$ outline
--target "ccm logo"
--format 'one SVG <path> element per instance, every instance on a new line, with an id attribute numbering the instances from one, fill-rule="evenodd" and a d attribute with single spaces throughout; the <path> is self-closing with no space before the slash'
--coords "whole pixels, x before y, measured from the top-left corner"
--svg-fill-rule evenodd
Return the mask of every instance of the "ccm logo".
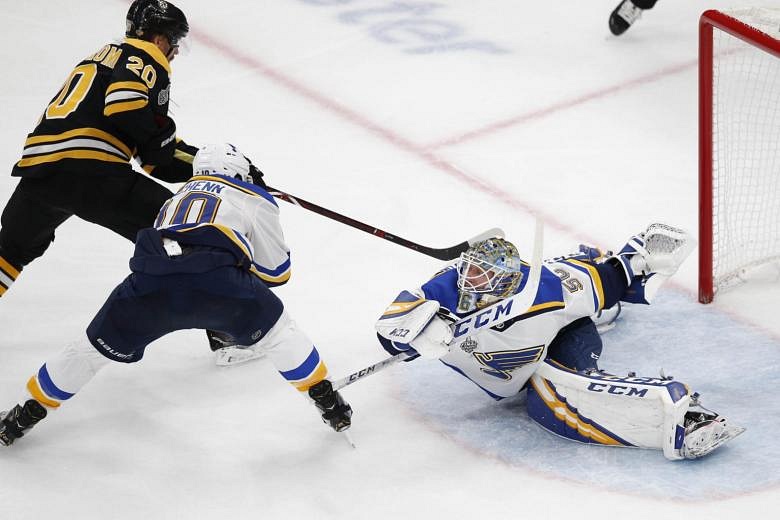
<path id="1" fill-rule="evenodd" d="M 485 327 L 505 316 L 510 313 L 513 301 L 510 299 L 505 304 L 496 304 L 495 307 L 492 307 L 458 323 L 455 328 L 453 337 L 457 338 Z"/>
<path id="2" fill-rule="evenodd" d="M 630 396 L 645 397 L 648 390 L 646 389 L 639 389 L 635 387 L 631 387 L 616 385 L 612 385 L 596 383 L 590 383 L 587 389 L 594 392 L 606 392 L 610 394 L 623 395 Z"/>

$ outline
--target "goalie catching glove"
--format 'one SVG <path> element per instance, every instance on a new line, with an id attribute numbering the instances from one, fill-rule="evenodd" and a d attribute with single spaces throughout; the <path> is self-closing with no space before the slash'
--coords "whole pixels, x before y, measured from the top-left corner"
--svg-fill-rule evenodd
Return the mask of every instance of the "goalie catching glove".
<path id="1" fill-rule="evenodd" d="M 612 260 L 618 262 L 624 273 L 629 287 L 623 300 L 630 303 L 650 303 L 660 286 L 677 271 L 679 267 L 696 246 L 696 240 L 686 231 L 665 224 L 656 223 L 649 225 L 646 231 L 630 238 L 626 244 Z"/>
<path id="2" fill-rule="evenodd" d="M 375 325 L 375 329 L 381 337 L 391 341 L 396 348 L 407 351 L 412 350 L 429 359 L 437 359 L 449 353 L 449 344 L 453 336 L 452 330 L 446 322 L 436 315 L 441 305 L 437 301 L 429 300 L 408 291 L 403 291 L 385 311 Z"/>

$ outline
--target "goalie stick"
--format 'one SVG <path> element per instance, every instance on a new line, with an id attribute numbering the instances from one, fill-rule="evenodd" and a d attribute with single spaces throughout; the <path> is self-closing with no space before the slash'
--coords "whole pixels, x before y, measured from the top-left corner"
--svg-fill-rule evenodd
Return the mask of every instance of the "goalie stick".
<path id="1" fill-rule="evenodd" d="M 416 243 L 346 216 L 272 187 L 268 187 L 267 191 L 274 197 L 324 216 L 373 235 L 440 260 L 453 260 L 472 245 L 488 238 L 505 236 L 500 228 L 493 228 L 477 235 L 468 240 L 446 248 L 434 248 Z"/>
<path id="2" fill-rule="evenodd" d="M 455 347 L 467 339 L 473 332 L 495 326 L 528 312 L 534 303 L 541 279 L 543 243 L 543 223 L 537 217 L 535 227 L 534 244 L 528 279 L 524 288 L 512 297 L 500 301 L 496 303 L 453 323 L 453 339 L 449 347 Z M 344 387 L 406 359 L 413 355 L 406 352 L 401 352 L 340 379 L 332 383 L 333 389 L 338 390 Z"/>

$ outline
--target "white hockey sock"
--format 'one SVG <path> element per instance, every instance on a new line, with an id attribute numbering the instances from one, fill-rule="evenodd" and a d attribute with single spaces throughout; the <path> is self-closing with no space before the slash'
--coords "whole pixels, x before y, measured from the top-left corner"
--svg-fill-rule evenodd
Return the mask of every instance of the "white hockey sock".
<path id="1" fill-rule="evenodd" d="M 42 404 L 50 408 L 58 408 L 62 402 L 68 400 L 93 378 L 96 373 L 111 361 L 96 350 L 85 335 L 78 340 L 67 346 L 59 353 L 45 362 L 38 371 L 28 380 L 27 387 L 28 395 L 25 400 L 31 396 Z"/>

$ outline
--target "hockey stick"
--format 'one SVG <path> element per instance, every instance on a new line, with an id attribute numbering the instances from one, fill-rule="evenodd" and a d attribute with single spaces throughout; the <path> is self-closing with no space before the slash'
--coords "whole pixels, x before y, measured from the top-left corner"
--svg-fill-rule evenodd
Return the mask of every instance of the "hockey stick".
<path id="1" fill-rule="evenodd" d="M 493 228 L 477 235 L 468 240 L 453 246 L 444 248 L 434 248 L 416 243 L 333 211 L 315 204 L 272 187 L 268 187 L 267 191 L 274 197 L 324 216 L 378 237 L 441 260 L 451 260 L 456 258 L 474 244 L 489 238 L 505 236 L 500 228 Z"/>
<path id="2" fill-rule="evenodd" d="M 413 355 L 406 352 L 402 352 L 374 364 L 364 368 L 356 372 L 338 380 L 332 382 L 333 389 L 338 390 L 359 380 L 382 370 L 412 356 Z"/>
<path id="3" fill-rule="evenodd" d="M 479 329 L 495 326 L 527 312 L 532 306 L 537 294 L 541 279 L 542 258 L 544 237 L 543 222 L 537 217 L 535 224 L 534 244 L 528 280 L 522 290 L 510 298 L 498 302 L 476 313 L 457 321 L 452 324 L 454 338 L 450 344 L 451 349 L 457 346 Z M 407 352 L 401 352 L 340 379 L 332 383 L 334 390 L 338 390 L 408 358 L 414 355 Z"/>

